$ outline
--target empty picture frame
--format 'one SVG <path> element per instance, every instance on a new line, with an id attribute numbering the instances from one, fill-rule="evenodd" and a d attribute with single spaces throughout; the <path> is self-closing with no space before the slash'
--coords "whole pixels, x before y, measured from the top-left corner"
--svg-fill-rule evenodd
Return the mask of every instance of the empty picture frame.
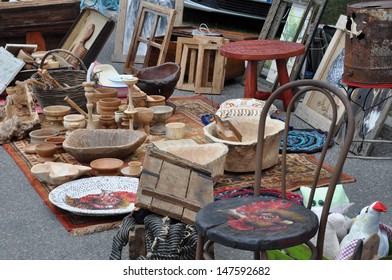
<path id="1" fill-rule="evenodd" d="M 343 61 L 344 57 L 345 35 L 345 25 L 347 20 L 347 16 L 341 15 L 336 25 L 336 31 L 327 49 L 313 78 L 316 80 L 328 81 L 345 92 L 346 90 L 340 86 L 337 80 L 331 81 L 331 76 L 339 77 L 339 81 L 344 68 Z M 331 106 L 329 106 L 329 101 L 325 95 L 312 91 L 305 94 L 304 98 L 301 103 L 299 103 L 295 112 L 296 116 L 300 118 L 310 125 L 326 132 L 332 119 L 332 113 Z M 338 106 L 336 131 L 334 131 L 334 135 L 336 135 L 343 120 L 344 110 L 344 106 L 340 106 L 337 103 Z M 336 71 L 333 73 L 330 71 Z M 342 73 L 336 73 L 340 71 Z"/>
<path id="2" fill-rule="evenodd" d="M 137 73 L 138 69 L 135 65 L 138 51 L 140 47 L 146 47 L 146 51 L 141 68 L 145 68 L 148 67 L 151 53 L 153 48 L 159 49 L 159 54 L 156 65 L 160 65 L 164 62 L 168 48 L 176 14 L 176 10 L 144 1 L 143 0 L 140 4 L 135 27 L 133 33 L 131 42 L 124 68 L 124 73 L 133 74 Z M 155 38 L 163 35 L 158 32 L 158 26 L 164 31 L 162 43 L 156 42 Z"/>

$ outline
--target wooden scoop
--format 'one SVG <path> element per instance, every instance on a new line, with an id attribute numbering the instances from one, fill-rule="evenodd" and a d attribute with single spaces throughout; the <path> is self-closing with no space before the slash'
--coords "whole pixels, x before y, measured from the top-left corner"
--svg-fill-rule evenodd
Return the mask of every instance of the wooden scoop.
<path id="1" fill-rule="evenodd" d="M 241 134 L 229 120 L 222 121 L 219 116 L 215 115 L 214 114 L 214 118 L 216 122 L 216 129 L 218 137 L 219 138 L 223 140 L 238 142 L 242 142 L 242 136 Z"/>

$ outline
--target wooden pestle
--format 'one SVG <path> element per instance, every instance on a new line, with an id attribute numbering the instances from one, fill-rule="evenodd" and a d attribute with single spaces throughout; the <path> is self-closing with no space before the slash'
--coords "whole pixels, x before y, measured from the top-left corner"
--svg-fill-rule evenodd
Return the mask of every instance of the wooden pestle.
<path id="1" fill-rule="evenodd" d="M 88 114 L 79 107 L 72 99 L 67 96 L 64 99 L 67 103 L 75 109 L 81 114 L 85 117 L 87 118 L 88 116 Z"/>

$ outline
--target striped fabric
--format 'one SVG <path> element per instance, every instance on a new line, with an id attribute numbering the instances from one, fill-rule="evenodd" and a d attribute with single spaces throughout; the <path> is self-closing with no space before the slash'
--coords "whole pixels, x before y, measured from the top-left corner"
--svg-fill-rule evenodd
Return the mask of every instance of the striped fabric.
<path id="1" fill-rule="evenodd" d="M 146 256 L 139 256 L 137 260 L 190 260 L 195 259 L 197 236 L 196 227 L 172 220 L 168 217 L 164 217 L 154 214 L 149 214 L 144 219 L 144 223 L 146 227 Z M 129 231 L 133 230 L 136 223 L 132 213 L 124 218 L 122 225 L 113 239 L 112 246 L 112 250 L 109 259 L 112 260 L 121 260 L 122 248 L 127 245 L 129 241 Z"/>

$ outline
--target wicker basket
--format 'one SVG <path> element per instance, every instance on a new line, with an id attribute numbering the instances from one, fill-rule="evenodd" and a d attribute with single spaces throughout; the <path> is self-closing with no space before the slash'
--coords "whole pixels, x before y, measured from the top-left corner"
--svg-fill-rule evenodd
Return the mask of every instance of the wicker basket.
<path id="1" fill-rule="evenodd" d="M 53 49 L 55 50 L 48 51 L 42 59 L 40 66 L 40 69 L 42 69 L 44 62 L 48 55 L 55 52 L 65 52 L 74 57 L 79 61 L 82 70 L 68 69 L 64 69 L 58 70 L 48 69 L 49 74 L 61 85 L 67 85 L 68 87 L 62 89 L 56 88 L 51 88 L 38 85 L 32 85 L 32 91 L 39 104 L 42 108 L 53 105 L 70 105 L 63 99 L 68 96 L 73 101 L 82 109 L 86 111 L 86 106 L 87 100 L 85 96 L 85 91 L 82 83 L 86 81 L 87 70 L 86 67 L 81 59 L 75 56 L 69 51 L 61 49 Z M 41 77 L 36 73 L 30 77 L 38 81 L 42 81 Z M 72 109 L 73 113 L 77 113 L 76 109 Z"/>

